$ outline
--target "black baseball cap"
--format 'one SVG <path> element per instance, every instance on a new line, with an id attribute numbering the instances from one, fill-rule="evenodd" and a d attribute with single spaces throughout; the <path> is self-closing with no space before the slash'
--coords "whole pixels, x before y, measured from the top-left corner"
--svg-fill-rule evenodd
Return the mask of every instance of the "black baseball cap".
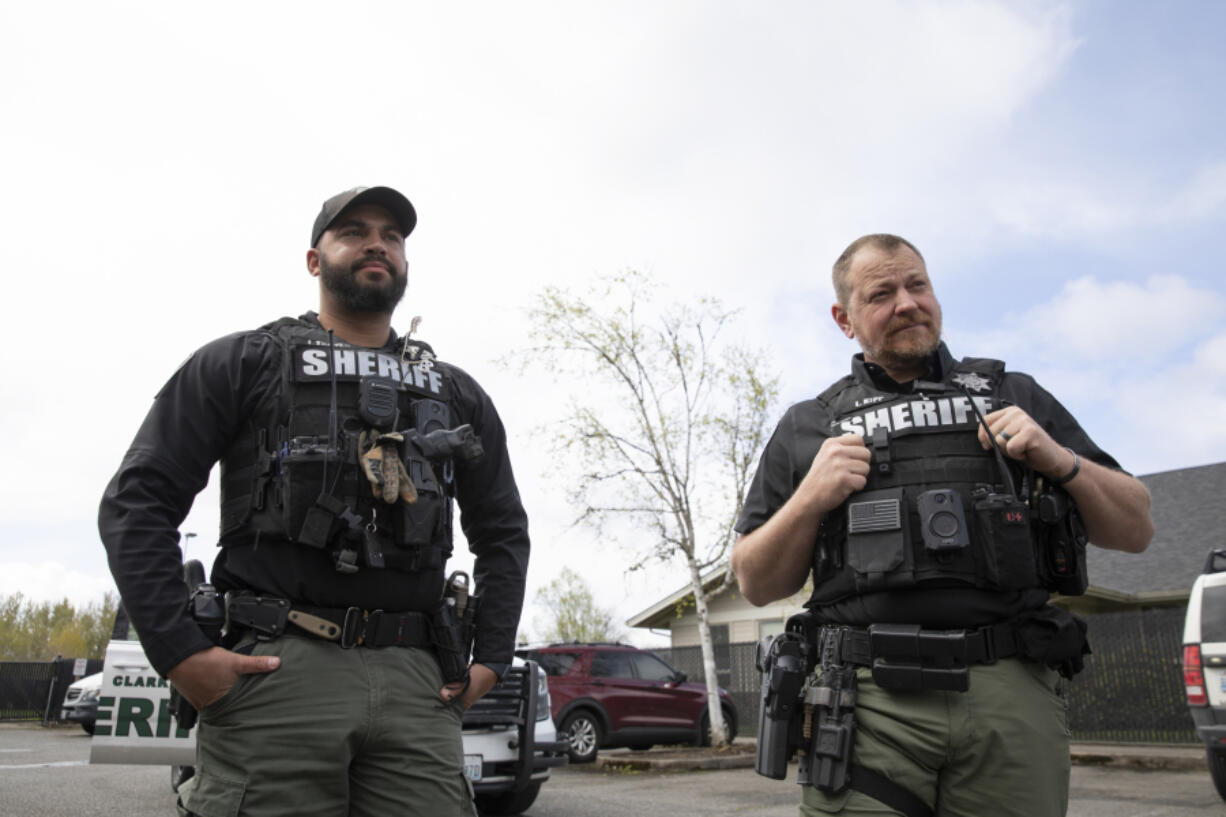
<path id="1" fill-rule="evenodd" d="M 405 238 L 409 235 L 415 227 L 417 219 L 414 207 L 404 195 L 389 187 L 378 186 L 374 187 L 357 187 L 338 194 L 325 201 L 314 223 L 311 236 L 311 246 L 315 247 L 322 235 L 343 211 L 352 206 L 364 203 L 376 204 L 388 210 L 397 221 Z"/>

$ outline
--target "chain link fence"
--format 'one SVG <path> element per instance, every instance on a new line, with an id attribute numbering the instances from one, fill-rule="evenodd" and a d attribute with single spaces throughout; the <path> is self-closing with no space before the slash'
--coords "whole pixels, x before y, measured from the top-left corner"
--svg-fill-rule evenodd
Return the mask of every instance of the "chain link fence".
<path id="1" fill-rule="evenodd" d="M 1086 616 L 1093 654 L 1087 657 L 1085 669 L 1066 685 L 1069 704 L 1069 721 L 1074 740 L 1171 744 L 1199 743 L 1185 699 L 1181 666 L 1184 608 L 1172 608 Z M 756 643 L 740 643 L 723 646 L 716 652 L 719 681 L 735 700 L 739 718 L 738 735 L 756 737 L 761 677 L 755 667 Z M 653 649 L 655 653 L 697 682 L 705 680 L 700 647 Z"/>

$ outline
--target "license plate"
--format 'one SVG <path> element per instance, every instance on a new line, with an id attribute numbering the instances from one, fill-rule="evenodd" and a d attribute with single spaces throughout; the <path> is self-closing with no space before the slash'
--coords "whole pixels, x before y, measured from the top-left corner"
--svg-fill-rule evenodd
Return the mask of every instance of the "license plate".
<path id="1" fill-rule="evenodd" d="M 464 755 L 464 774 L 470 781 L 477 782 L 481 781 L 482 777 L 482 761 L 483 759 L 481 755 Z"/>

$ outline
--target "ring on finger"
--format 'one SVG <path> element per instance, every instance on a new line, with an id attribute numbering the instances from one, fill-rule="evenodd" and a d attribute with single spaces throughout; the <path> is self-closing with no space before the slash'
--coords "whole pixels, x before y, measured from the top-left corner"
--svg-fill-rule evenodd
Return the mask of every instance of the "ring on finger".
<path id="1" fill-rule="evenodd" d="M 1002 438 L 1007 443 L 1013 436 L 1008 432 L 1003 430 L 998 433 L 998 436 Z"/>

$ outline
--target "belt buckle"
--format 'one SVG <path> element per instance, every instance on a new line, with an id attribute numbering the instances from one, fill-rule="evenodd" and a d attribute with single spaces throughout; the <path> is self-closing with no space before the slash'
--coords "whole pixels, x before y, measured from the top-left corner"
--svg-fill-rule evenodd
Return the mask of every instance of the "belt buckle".
<path id="1" fill-rule="evenodd" d="M 344 619 L 339 639 L 339 645 L 344 649 L 349 649 L 362 643 L 365 633 L 365 623 L 366 613 L 359 607 L 348 607 L 345 612 Z"/>

